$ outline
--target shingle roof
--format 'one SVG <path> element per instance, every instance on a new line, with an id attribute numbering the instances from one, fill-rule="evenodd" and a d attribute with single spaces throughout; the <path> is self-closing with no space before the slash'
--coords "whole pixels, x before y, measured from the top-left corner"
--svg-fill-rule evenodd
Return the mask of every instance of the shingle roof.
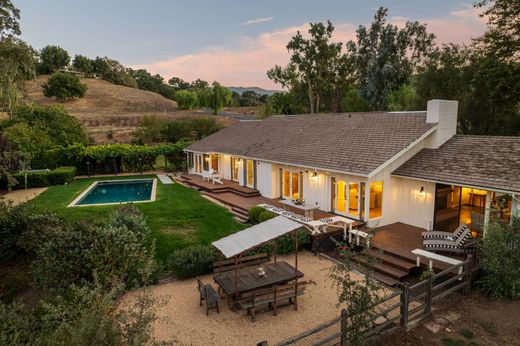
<path id="1" fill-rule="evenodd" d="M 426 112 L 391 113 L 372 112 L 370 113 L 333 114 L 321 114 L 273 117 L 261 121 L 244 122 L 224 129 L 189 146 L 187 150 L 202 152 L 213 152 L 247 157 L 269 161 L 280 162 L 314 168 L 319 168 L 361 175 L 367 175 L 406 147 L 435 125 L 426 123 Z"/>
<path id="2" fill-rule="evenodd" d="M 484 136 L 456 135 L 438 149 L 424 149 L 392 173 L 394 175 L 450 183 L 456 185 L 466 185 L 515 192 L 520 192 L 520 137 Z"/>

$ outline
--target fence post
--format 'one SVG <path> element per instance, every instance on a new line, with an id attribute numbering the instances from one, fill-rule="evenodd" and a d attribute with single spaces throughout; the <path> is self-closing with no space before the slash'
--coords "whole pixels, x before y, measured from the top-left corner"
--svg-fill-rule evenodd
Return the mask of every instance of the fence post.
<path id="1" fill-rule="evenodd" d="M 473 269 L 472 270 L 473 262 L 473 256 L 474 255 L 470 254 L 467 257 L 467 262 L 464 268 L 466 272 L 465 277 L 467 284 L 464 288 L 463 293 L 465 295 L 469 295 L 471 292 L 472 277 L 472 273 Z"/>
<path id="2" fill-rule="evenodd" d="M 401 303 L 400 312 L 400 321 L 401 327 L 404 331 L 405 330 L 408 322 L 409 300 L 409 283 L 405 281 L 402 285 L 402 292 L 400 298 Z"/>
<path id="3" fill-rule="evenodd" d="M 426 284 L 426 288 L 425 305 L 425 315 L 429 315 L 431 313 L 432 305 L 432 294 L 433 280 L 433 276 L 435 275 L 430 274 L 428 277 Z"/>
<path id="4" fill-rule="evenodd" d="M 342 309 L 341 312 L 341 322 L 340 320 L 341 326 L 341 341 L 340 345 L 343 346 L 347 346 L 348 344 L 348 313 L 347 309 Z"/>

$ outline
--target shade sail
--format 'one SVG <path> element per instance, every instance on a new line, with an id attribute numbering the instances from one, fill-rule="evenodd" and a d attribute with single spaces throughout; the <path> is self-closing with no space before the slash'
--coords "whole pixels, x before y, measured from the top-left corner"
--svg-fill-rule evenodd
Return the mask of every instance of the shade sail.
<path id="1" fill-rule="evenodd" d="M 212 243 L 226 258 L 229 258 L 251 249 L 266 242 L 270 241 L 301 227 L 303 226 L 299 223 L 282 216 L 278 216 L 226 237 L 218 240 Z"/>

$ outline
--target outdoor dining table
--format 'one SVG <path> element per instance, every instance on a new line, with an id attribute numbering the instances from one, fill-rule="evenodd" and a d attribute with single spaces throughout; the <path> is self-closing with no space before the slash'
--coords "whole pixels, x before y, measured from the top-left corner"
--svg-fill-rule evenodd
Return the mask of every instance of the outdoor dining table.
<path id="1" fill-rule="evenodd" d="M 275 285 L 288 283 L 296 278 L 300 278 L 305 275 L 283 260 L 279 261 L 276 263 L 267 263 L 262 266 L 266 274 L 262 276 L 258 276 L 258 267 L 248 267 L 237 270 L 236 276 L 238 284 L 235 287 L 235 271 L 233 270 L 218 274 L 214 276 L 214 281 L 228 297 L 235 295 L 239 296 L 244 293 L 256 290 L 257 289 L 270 287 Z"/>

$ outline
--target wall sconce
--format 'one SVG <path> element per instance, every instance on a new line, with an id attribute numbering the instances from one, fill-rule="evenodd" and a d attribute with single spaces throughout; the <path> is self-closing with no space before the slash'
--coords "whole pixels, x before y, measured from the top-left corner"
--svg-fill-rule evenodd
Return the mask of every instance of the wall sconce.
<path id="1" fill-rule="evenodd" d="M 424 186 L 421 186 L 420 191 L 421 194 L 424 193 Z"/>
<path id="2" fill-rule="evenodd" d="M 311 175 L 311 180 L 313 183 L 317 183 L 318 178 L 318 174 L 315 170 Z"/>

